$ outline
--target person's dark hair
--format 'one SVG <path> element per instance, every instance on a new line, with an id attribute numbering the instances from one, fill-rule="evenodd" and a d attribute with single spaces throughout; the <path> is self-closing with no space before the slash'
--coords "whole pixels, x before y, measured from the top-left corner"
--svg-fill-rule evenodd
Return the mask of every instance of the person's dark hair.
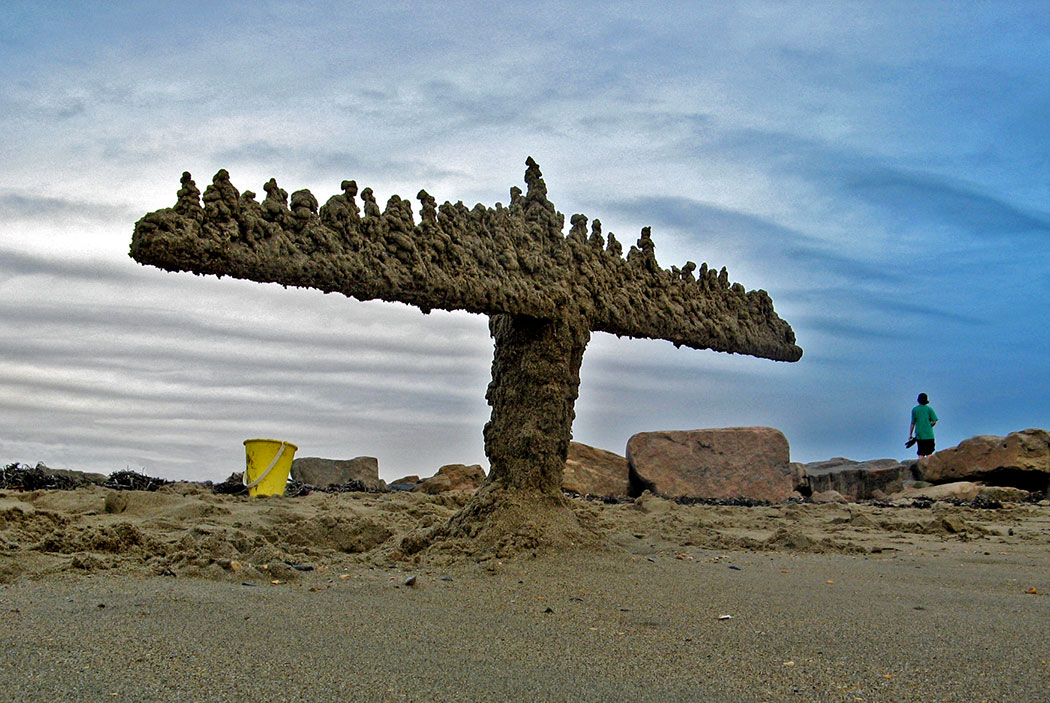
<path id="1" fill-rule="evenodd" d="M 926 405 L 930 402 L 926 393 L 920 393 L 917 398 L 917 402 L 922 405 Z"/>

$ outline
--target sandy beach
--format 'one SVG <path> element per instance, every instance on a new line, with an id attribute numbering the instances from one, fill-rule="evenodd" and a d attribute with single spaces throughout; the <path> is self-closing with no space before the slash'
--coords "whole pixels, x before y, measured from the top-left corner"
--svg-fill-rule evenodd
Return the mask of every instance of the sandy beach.
<path id="1" fill-rule="evenodd" d="M 467 555 L 452 549 L 416 560 L 399 552 L 400 538 L 448 519 L 466 500 L 465 496 L 346 493 L 260 499 L 217 495 L 195 484 L 176 484 L 154 492 L 86 488 L 73 491 L 0 492 L 0 691 L 11 701 L 191 700 L 390 701 L 1044 701 L 1050 686 L 1050 568 L 1050 507 L 1022 503 L 988 510 L 937 502 L 928 507 L 786 504 L 758 507 L 683 505 L 647 496 L 631 504 L 571 500 L 577 519 L 600 535 L 602 546 L 551 554 Z"/>

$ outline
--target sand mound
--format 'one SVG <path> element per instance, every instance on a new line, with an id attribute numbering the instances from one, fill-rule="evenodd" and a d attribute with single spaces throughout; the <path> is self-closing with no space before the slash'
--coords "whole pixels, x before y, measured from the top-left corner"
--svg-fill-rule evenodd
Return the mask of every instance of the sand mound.
<path id="1" fill-rule="evenodd" d="M 535 556 L 546 552 L 585 548 L 600 548 L 602 543 L 597 532 L 585 526 L 572 510 L 569 500 L 560 495 L 552 496 L 540 493 L 524 493 L 489 489 L 485 487 L 476 493 L 466 505 L 445 523 L 430 529 L 414 531 L 401 540 L 401 553 L 427 558 L 431 561 L 446 563 L 466 558 L 481 559 L 496 558 L 503 559 L 521 555 Z"/>
<path id="2" fill-rule="evenodd" d="M 788 504 L 752 506 L 685 504 L 647 495 L 633 502 L 613 503 L 570 498 L 551 503 L 480 494 L 472 503 L 469 494 L 343 493 L 257 499 L 212 493 L 207 487 L 184 483 L 164 486 L 154 491 L 118 491 L 96 485 L 70 490 L 0 491 L 0 581 L 102 571 L 192 576 L 241 582 L 297 580 L 312 570 L 333 572 L 354 565 L 449 564 L 525 558 L 566 550 L 625 550 L 637 557 L 699 558 L 722 551 L 860 554 L 965 541 L 1010 539 L 1030 543 L 1050 543 L 1046 511 L 1031 505 L 990 511 L 937 503 L 932 509 L 857 505 Z"/>

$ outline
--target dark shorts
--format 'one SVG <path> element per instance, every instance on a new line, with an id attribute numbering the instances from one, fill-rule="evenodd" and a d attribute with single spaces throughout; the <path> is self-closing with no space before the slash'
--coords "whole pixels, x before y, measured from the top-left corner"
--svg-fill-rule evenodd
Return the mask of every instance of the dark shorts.
<path id="1" fill-rule="evenodd" d="M 935 451 L 935 439 L 918 439 L 917 444 L 917 456 L 925 456 L 932 455 Z"/>

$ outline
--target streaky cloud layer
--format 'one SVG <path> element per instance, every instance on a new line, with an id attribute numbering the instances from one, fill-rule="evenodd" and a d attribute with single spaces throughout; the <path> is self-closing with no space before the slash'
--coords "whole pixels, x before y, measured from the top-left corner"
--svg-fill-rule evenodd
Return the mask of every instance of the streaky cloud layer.
<path id="1" fill-rule="evenodd" d="M 127 258 L 131 230 L 142 213 L 174 204 L 174 185 L 184 169 L 205 178 L 226 167 L 234 181 L 259 192 L 271 176 L 285 186 L 332 194 L 345 177 L 369 183 L 380 202 L 424 188 L 439 200 L 506 204 L 526 154 L 541 163 L 560 211 L 597 217 L 624 242 L 651 225 L 661 266 L 695 261 L 726 268 L 747 287 L 767 290 L 807 351 L 799 365 L 776 364 L 596 334 L 583 365 L 575 439 L 618 452 L 636 431 L 765 424 L 784 430 L 797 460 L 903 456 L 909 409 L 918 391 L 928 392 L 940 416 L 938 447 L 973 436 L 1050 425 L 1050 336 L 1043 311 L 1050 288 L 1050 10 L 1043 1 L 1007 3 L 689 3 L 377 4 L 348 11 L 338 5 L 264 2 L 245 8 L 217 3 L 46 4 L 9 1 L 0 20 L 0 130 L 0 459 L 107 472 L 128 467 L 170 477 L 220 480 L 243 466 L 242 439 L 269 434 L 297 442 L 308 455 L 379 457 L 383 478 L 432 473 L 444 462 L 484 463 L 481 439 L 492 345 L 482 317 L 418 311 L 300 290 L 150 271 Z"/>

